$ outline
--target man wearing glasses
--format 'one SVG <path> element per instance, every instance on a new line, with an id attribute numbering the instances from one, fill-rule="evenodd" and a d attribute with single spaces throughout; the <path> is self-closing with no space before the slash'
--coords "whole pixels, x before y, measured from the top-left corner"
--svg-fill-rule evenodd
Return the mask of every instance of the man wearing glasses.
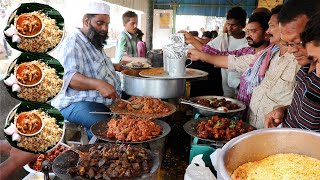
<path id="1" fill-rule="evenodd" d="M 308 54 L 313 54 L 306 49 L 306 48 L 302 46 L 300 35 L 306 27 L 306 31 L 302 34 L 304 37 L 312 31 L 320 31 L 320 29 L 310 29 L 313 22 L 308 22 L 309 18 L 313 16 L 316 12 L 320 10 L 320 2 L 316 0 L 303 1 L 297 0 L 291 0 L 285 4 L 280 12 L 278 17 L 281 35 L 282 44 L 287 47 L 288 52 L 292 53 L 297 61 L 302 66 L 296 76 L 297 84 L 294 93 L 294 98 L 289 106 L 281 106 L 275 109 L 266 116 L 265 121 L 265 127 L 269 128 L 272 127 L 276 127 L 282 122 L 282 127 L 286 127 L 306 129 L 320 132 L 320 79 L 316 72 L 317 62 L 313 59 L 308 58 Z"/>

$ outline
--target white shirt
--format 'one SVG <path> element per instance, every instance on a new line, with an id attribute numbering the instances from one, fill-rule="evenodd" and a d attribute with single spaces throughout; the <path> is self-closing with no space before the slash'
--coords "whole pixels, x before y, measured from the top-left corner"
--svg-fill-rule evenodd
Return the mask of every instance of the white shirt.
<path id="1" fill-rule="evenodd" d="M 247 42 L 246 37 L 239 39 L 237 39 L 232 36 L 228 36 L 228 35 L 229 34 L 225 33 L 206 43 L 210 46 L 220 51 L 231 51 L 243 48 L 244 47 L 248 47 L 248 43 Z M 231 97 L 235 97 L 235 92 L 240 83 L 240 73 L 238 72 L 228 70 L 224 69 L 221 69 L 222 81 L 222 86 L 224 94 L 224 96 Z"/>

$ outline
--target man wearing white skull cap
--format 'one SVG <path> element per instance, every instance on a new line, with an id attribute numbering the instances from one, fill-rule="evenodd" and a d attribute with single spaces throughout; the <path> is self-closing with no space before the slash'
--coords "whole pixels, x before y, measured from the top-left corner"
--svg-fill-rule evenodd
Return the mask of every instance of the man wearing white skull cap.
<path id="1" fill-rule="evenodd" d="M 84 27 L 77 29 L 63 40 L 58 50 L 58 58 L 63 64 L 65 70 L 64 81 L 64 85 L 62 90 L 57 97 L 52 103 L 53 106 L 60 110 L 65 119 L 71 122 L 82 125 L 87 128 L 87 132 L 90 138 L 91 136 L 90 127 L 98 121 L 107 119 L 107 115 L 91 114 L 88 112 L 95 111 L 100 111 L 104 112 L 109 110 L 106 106 L 111 104 L 112 102 L 120 97 L 121 93 L 120 79 L 115 71 L 119 66 L 113 65 L 110 58 L 106 56 L 103 47 L 106 43 L 106 39 L 108 38 L 108 28 L 110 21 L 110 9 L 109 5 L 102 1 L 91 1 L 84 6 L 82 22 Z"/>

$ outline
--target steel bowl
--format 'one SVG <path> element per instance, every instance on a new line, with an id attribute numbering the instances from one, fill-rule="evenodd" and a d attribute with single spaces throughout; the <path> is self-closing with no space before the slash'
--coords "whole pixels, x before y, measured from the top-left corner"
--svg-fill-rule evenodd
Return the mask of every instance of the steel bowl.
<path id="1" fill-rule="evenodd" d="M 320 133 L 315 132 L 301 129 L 285 128 L 272 128 L 270 129 L 263 129 L 257 130 L 244 134 L 233 139 L 226 144 L 222 149 L 217 161 L 218 169 L 218 178 L 220 174 L 222 179 L 227 180 L 231 179 L 231 175 L 239 166 L 248 162 L 260 160 L 274 154 L 283 153 L 292 153 L 304 155 L 308 156 L 313 158 L 320 159 Z"/>
<path id="2" fill-rule="evenodd" d="M 128 69 L 122 71 L 123 76 L 124 90 L 127 94 L 134 96 L 148 96 L 156 98 L 164 99 L 177 98 L 182 96 L 185 94 L 186 84 L 186 79 L 165 79 L 149 78 L 141 77 L 138 73 L 142 70 L 136 69 Z"/>
<path id="3" fill-rule="evenodd" d="M 202 108 L 198 106 L 193 106 L 201 115 L 206 116 L 211 116 L 218 115 L 222 117 L 228 117 L 230 118 L 236 116 L 247 107 L 247 106 L 240 101 L 228 97 L 220 96 L 196 96 L 198 97 L 193 97 L 189 99 L 193 102 L 197 102 L 200 99 L 211 99 L 215 98 L 220 99 L 224 98 L 228 101 L 232 101 L 230 102 L 235 103 L 240 107 L 239 109 L 231 110 L 230 110 L 226 112 L 222 110 L 219 110 L 211 108 Z"/>

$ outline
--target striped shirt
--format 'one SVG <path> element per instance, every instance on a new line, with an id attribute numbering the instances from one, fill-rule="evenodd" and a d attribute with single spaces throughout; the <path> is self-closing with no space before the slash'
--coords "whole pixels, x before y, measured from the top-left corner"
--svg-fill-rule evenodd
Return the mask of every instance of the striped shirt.
<path id="1" fill-rule="evenodd" d="M 53 106 L 60 110 L 66 107 L 75 102 L 84 101 L 95 102 L 102 103 L 109 106 L 112 102 L 112 100 L 104 97 L 96 90 L 91 90 L 81 91 L 73 89 L 69 86 L 71 80 L 74 74 L 77 73 L 81 74 L 90 78 L 100 79 L 105 81 L 114 87 L 119 95 L 121 94 L 120 80 L 116 73 L 110 58 L 106 56 L 105 52 L 96 48 L 78 28 L 73 33 L 69 34 L 63 41 L 57 50 L 57 59 L 59 59 L 63 65 L 64 69 L 64 81 L 63 88 L 56 98 L 51 102 Z"/>
<path id="2" fill-rule="evenodd" d="M 308 73 L 309 69 L 309 65 L 301 68 L 297 74 L 296 79 L 297 81 L 297 85 L 294 92 L 294 97 L 291 104 L 288 108 L 284 119 L 283 126 L 284 127 L 298 128 L 311 130 L 315 131 L 320 132 L 320 78 L 316 75 L 316 71 L 314 70 L 310 73 Z"/>
<path id="3" fill-rule="evenodd" d="M 224 56 L 231 55 L 240 56 L 249 54 L 253 54 L 255 53 L 255 49 L 252 47 L 244 47 L 240 49 L 232 51 L 220 51 L 208 45 L 203 45 L 202 50 L 202 52 L 207 53 L 213 55 L 220 55 Z"/>
<path id="4" fill-rule="evenodd" d="M 132 57 L 138 57 L 137 46 L 138 40 L 136 36 L 129 33 L 125 30 L 122 32 L 121 32 L 119 36 L 118 36 L 116 48 L 115 57 L 116 63 L 119 63 L 124 55 Z"/>

